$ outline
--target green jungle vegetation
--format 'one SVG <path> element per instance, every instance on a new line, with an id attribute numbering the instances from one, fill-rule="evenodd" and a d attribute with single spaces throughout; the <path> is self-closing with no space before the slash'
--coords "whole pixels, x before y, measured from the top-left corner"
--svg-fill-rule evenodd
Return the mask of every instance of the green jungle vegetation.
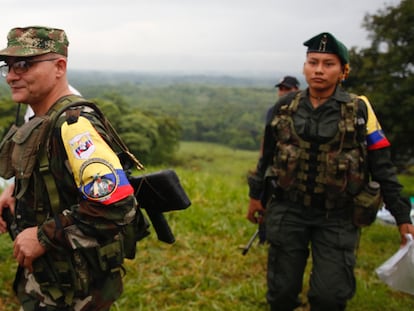
<path id="1" fill-rule="evenodd" d="M 247 171 L 256 165 L 258 151 L 246 151 L 215 144 L 195 142 L 182 142 L 173 161 L 169 166 L 177 172 L 183 186 L 192 202 L 191 206 L 183 211 L 165 213 L 176 238 L 176 242 L 171 245 L 158 241 L 152 228 L 151 235 L 138 243 L 138 251 L 134 260 L 126 260 L 125 264 L 126 272 L 124 293 L 111 310 L 152 311 L 256 311 L 268 310 L 265 299 L 266 285 L 265 277 L 266 269 L 267 246 L 254 244 L 248 253 L 243 257 L 241 247 L 245 246 L 256 229 L 256 225 L 249 223 L 245 218 L 248 204 L 246 178 Z M 375 273 L 375 269 L 399 249 L 399 238 L 396 227 L 375 222 L 369 228 L 364 228 L 358 252 L 358 260 L 356 269 L 357 283 L 357 294 L 349 303 L 348 311 L 405 310 L 414 310 L 414 299 L 409 295 L 392 290 L 379 280 Z M 0 311 L 17 311 L 18 307 L 11 288 L 16 265 L 12 257 L 12 243 L 6 233 L 0 237 Z M 404 183 L 409 186 L 404 194 L 413 195 L 414 177 L 405 175 Z M 308 285 L 309 270 L 307 270 L 304 281 L 303 299 L 306 301 L 305 295 Z M 165 166 L 146 167 L 146 173 L 166 168 Z"/>
<path id="2" fill-rule="evenodd" d="M 169 162 L 173 156 L 180 140 L 202 141 L 218 143 L 241 149 L 252 150 L 259 149 L 266 111 L 276 101 L 276 92 L 274 88 L 274 82 L 267 87 L 249 86 L 237 84 L 230 86 L 199 82 L 184 84 L 180 84 L 181 79 L 177 76 L 176 84 L 160 85 L 125 82 L 121 79 L 114 85 L 106 81 L 106 76 L 97 74 L 96 77 L 102 77 L 102 82 L 107 84 L 94 85 L 90 83 L 81 84 L 86 80 L 94 81 L 89 72 L 77 72 L 78 82 L 72 84 L 82 93 L 85 98 L 92 99 L 104 112 L 134 154 L 139 155 L 140 160 L 144 163 L 153 165 Z M 10 98 L 10 93 L 5 85 L 0 85 L 0 136 L 4 135 L 11 123 L 15 121 L 17 106 Z M 26 108 L 22 106 L 19 120 L 20 124 Z M 220 83 L 225 78 L 216 78 L 216 83 Z M 255 79 L 247 79 L 244 81 L 254 83 Z M 119 74 L 123 78 L 130 76 L 127 74 Z M 228 77 L 229 82 L 234 80 Z"/>

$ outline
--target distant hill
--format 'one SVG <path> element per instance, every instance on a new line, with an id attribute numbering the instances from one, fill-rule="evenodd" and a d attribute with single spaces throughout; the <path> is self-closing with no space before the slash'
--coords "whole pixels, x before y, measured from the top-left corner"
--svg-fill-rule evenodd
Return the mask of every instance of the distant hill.
<path id="1" fill-rule="evenodd" d="M 152 116 L 167 116 L 176 120 L 181 127 L 181 140 L 213 142 L 222 144 L 236 148 L 255 150 L 259 149 L 264 125 L 264 117 L 268 109 L 277 99 L 275 85 L 283 75 L 272 77 L 268 74 L 254 74 L 250 76 L 237 76 L 222 74 L 145 73 L 133 72 L 107 72 L 80 70 L 71 70 L 68 74 L 70 84 L 80 91 L 87 98 L 92 98 L 110 101 L 116 106 L 129 106 L 132 111 L 138 110 Z M 4 90 L 3 95 L 8 98 L 4 78 L 0 89 Z"/>
<path id="2" fill-rule="evenodd" d="M 161 72 L 157 73 L 104 71 L 84 70 L 68 70 L 68 77 L 71 84 L 76 87 L 83 85 L 117 85 L 125 83 L 140 85 L 145 85 L 154 87 L 159 86 L 164 87 L 169 85 L 182 84 L 214 85 L 219 86 L 252 87 L 259 87 L 272 88 L 286 73 L 275 73 L 273 76 L 268 73 L 260 74 L 261 73 L 239 75 L 235 74 L 222 74 L 214 73 L 209 74 L 175 73 L 165 73 Z M 296 75 L 302 86 L 307 85 L 301 75 Z M 5 79 L 0 79 L 0 86 L 6 86 Z"/>
<path id="3" fill-rule="evenodd" d="M 243 75 L 221 74 L 202 74 L 180 73 L 167 73 L 121 72 L 77 70 L 69 70 L 68 74 L 69 80 L 74 86 L 86 84 L 91 85 L 107 84 L 114 85 L 121 84 L 126 82 L 131 84 L 155 86 L 164 86 L 178 84 L 190 84 L 213 85 L 227 86 L 248 87 L 266 87 L 273 88 L 276 83 L 286 74 L 282 73 L 275 73 L 275 75 L 263 74 L 256 73 L 251 75 L 247 74 Z M 302 85 L 306 84 L 301 80 Z"/>

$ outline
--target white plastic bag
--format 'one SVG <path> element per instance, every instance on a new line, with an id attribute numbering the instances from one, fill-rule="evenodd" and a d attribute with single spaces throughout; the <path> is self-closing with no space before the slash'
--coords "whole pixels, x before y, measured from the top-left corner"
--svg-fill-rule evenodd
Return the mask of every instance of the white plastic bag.
<path id="1" fill-rule="evenodd" d="M 400 291 L 414 295 L 414 242 L 412 234 L 406 235 L 407 243 L 401 248 L 391 257 L 380 266 L 376 270 L 378 277 L 389 286 L 394 289 Z"/>

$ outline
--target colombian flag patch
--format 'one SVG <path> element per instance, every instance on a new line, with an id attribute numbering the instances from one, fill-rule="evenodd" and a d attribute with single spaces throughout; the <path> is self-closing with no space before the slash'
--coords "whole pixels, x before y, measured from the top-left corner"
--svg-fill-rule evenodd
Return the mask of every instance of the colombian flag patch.
<path id="1" fill-rule="evenodd" d="M 74 175 L 75 181 L 79 190 L 85 199 L 99 202 L 106 205 L 114 203 L 134 193 L 133 188 L 129 183 L 117 156 L 102 138 L 90 122 L 84 117 L 80 116 L 77 122 L 69 124 L 66 122 L 62 125 L 61 134 L 70 166 Z"/>
<path id="2" fill-rule="evenodd" d="M 367 150 L 374 150 L 389 147 L 390 143 L 386 137 L 377 118 L 371 105 L 368 100 L 365 96 L 359 96 L 364 101 L 367 107 L 368 114 L 367 127 L 367 139 L 366 137 L 367 145 Z"/>

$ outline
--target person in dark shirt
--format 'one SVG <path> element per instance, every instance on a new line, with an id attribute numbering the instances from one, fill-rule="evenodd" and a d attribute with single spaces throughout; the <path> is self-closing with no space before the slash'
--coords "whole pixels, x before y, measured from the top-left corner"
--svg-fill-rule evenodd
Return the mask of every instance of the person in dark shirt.
<path id="1" fill-rule="evenodd" d="M 274 86 L 278 89 L 277 90 L 278 99 L 291 92 L 299 90 L 300 84 L 298 80 L 295 77 L 291 76 L 285 76 Z M 267 123 L 271 122 L 272 112 L 274 105 L 272 105 L 268 110 L 266 116 L 266 123 Z"/>

